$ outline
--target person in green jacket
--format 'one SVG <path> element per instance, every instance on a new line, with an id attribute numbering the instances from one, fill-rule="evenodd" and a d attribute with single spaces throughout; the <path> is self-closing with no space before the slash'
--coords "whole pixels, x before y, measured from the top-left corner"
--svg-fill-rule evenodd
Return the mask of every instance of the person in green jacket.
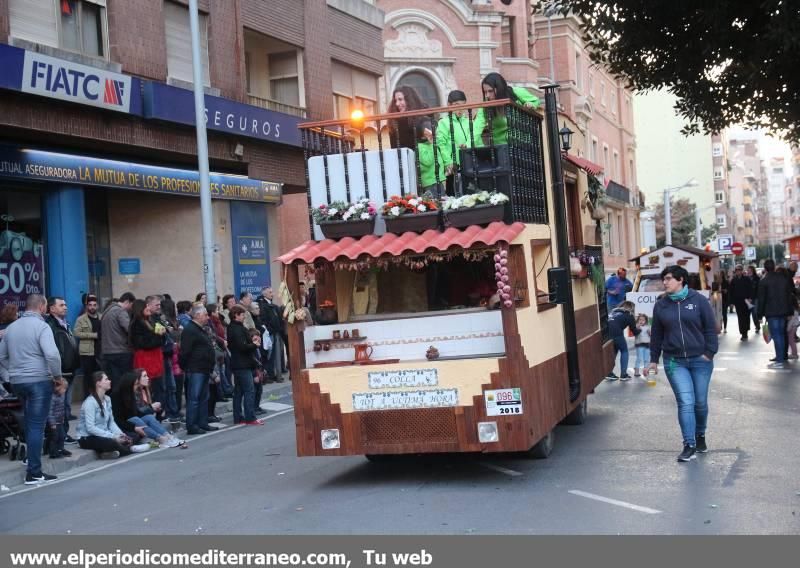
<path id="1" fill-rule="evenodd" d="M 420 121 L 417 125 L 417 154 L 419 166 L 419 174 L 422 190 L 418 193 L 422 195 L 427 192 L 431 192 L 435 197 L 441 194 L 441 183 L 446 179 L 446 169 L 442 159 L 442 154 L 437 147 L 436 152 L 436 161 L 434 161 L 434 149 L 432 129 L 432 125 L 430 120 L 425 119 Z"/>
<path id="2" fill-rule="evenodd" d="M 461 162 L 461 149 L 472 147 L 473 143 L 477 147 L 482 145 L 481 136 L 484 127 L 482 111 L 472 112 L 472 134 L 470 134 L 470 119 L 468 113 L 463 110 L 449 112 L 437 123 L 436 138 L 437 149 L 441 156 L 446 172 L 446 195 L 455 195 L 455 175 L 460 168 Z M 466 104 L 467 100 L 464 91 L 454 90 L 449 93 L 447 104 L 450 106 Z"/>
<path id="3" fill-rule="evenodd" d="M 502 75 L 493 72 L 488 74 L 482 81 L 482 88 L 485 101 L 508 99 L 517 104 L 526 108 L 536 109 L 541 106 L 540 99 L 523 87 L 509 87 Z M 490 139 L 487 122 L 491 122 L 491 140 L 494 145 L 508 144 L 508 126 L 503 107 L 494 107 L 483 110 L 483 116 L 484 128 L 482 134 L 482 140 L 485 145 L 489 145 Z"/>

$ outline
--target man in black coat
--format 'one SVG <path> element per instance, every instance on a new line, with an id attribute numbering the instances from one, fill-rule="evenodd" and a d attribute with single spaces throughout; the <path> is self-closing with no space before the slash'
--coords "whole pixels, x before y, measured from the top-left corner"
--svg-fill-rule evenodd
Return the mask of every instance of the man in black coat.
<path id="1" fill-rule="evenodd" d="M 194 304 L 189 312 L 191 320 L 182 331 L 180 346 L 179 365 L 184 370 L 187 394 L 186 407 L 186 422 L 187 434 L 196 435 L 219 429 L 208 424 L 208 410 L 209 382 L 214 371 L 216 362 L 216 356 L 213 341 L 205 329 L 209 317 L 205 307 L 201 304 Z"/>
<path id="2" fill-rule="evenodd" d="M 735 307 L 742 341 L 747 340 L 750 327 L 750 308 L 749 303 L 752 303 L 753 297 L 753 283 L 751 279 L 744 274 L 742 265 L 737 264 L 735 268 L 734 276 L 730 282 L 729 287 L 729 299 L 731 304 Z"/>
<path id="3" fill-rule="evenodd" d="M 765 318 L 771 335 L 776 354 L 774 362 L 770 364 L 769 368 L 781 369 L 786 367 L 786 346 L 787 338 L 786 334 L 787 318 L 793 314 L 792 294 L 793 290 L 786 276 L 775 271 L 775 262 L 769 258 L 763 263 L 766 274 L 759 284 L 758 293 L 758 319 Z"/>
<path id="4" fill-rule="evenodd" d="M 264 287 L 261 295 L 258 299 L 261 320 L 269 332 L 272 339 L 272 348 L 269 354 L 269 360 L 265 368 L 267 375 L 267 382 L 284 382 L 279 372 L 286 372 L 286 360 L 283 346 L 288 343 L 288 337 L 283 318 L 283 309 L 274 302 L 274 293 L 272 287 Z"/>

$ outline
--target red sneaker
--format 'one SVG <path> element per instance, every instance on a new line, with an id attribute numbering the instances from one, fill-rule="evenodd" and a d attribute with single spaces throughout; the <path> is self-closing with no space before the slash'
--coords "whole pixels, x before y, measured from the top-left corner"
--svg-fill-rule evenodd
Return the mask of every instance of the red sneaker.
<path id="1" fill-rule="evenodd" d="M 245 425 L 254 426 L 258 426 L 263 425 L 266 423 L 264 421 L 260 419 L 256 419 L 257 420 L 243 422 Z"/>

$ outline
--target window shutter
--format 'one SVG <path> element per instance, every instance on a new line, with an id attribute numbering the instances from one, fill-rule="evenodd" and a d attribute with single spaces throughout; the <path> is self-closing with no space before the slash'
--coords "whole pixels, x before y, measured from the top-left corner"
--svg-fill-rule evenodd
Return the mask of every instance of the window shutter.
<path id="1" fill-rule="evenodd" d="M 168 1 L 164 7 L 166 41 L 168 64 L 168 76 L 187 82 L 193 83 L 191 34 L 188 9 Z M 203 65 L 203 82 L 205 86 L 210 86 L 208 63 L 208 54 L 207 15 L 199 14 L 201 49 L 201 57 Z"/>
<path id="2" fill-rule="evenodd" d="M 56 4 L 53 0 L 10 0 L 10 33 L 13 37 L 52 47 L 58 47 L 58 36 Z"/>
<path id="3" fill-rule="evenodd" d="M 354 76 L 354 84 L 355 96 L 373 101 L 377 101 L 377 78 L 373 75 L 357 70 L 353 70 Z"/>
<path id="4" fill-rule="evenodd" d="M 332 61 L 332 74 L 333 92 L 340 95 L 353 98 L 352 72 L 350 67 L 335 61 Z"/>

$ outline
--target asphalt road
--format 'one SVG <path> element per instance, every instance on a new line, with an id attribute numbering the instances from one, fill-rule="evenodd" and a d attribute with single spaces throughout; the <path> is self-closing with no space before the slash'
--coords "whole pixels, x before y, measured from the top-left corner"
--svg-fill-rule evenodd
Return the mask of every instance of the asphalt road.
<path id="1" fill-rule="evenodd" d="M 710 394 L 709 453 L 685 465 L 674 460 L 681 447 L 674 398 L 662 375 L 655 389 L 640 381 L 603 383 L 589 400 L 589 418 L 583 426 L 557 428 L 555 450 L 548 460 L 532 460 L 513 456 L 444 456 L 433 459 L 412 458 L 375 466 L 361 457 L 297 459 L 294 448 L 294 425 L 291 411 L 273 415 L 264 427 L 233 427 L 193 441 L 189 450 L 162 450 L 115 462 L 98 462 L 48 486 L 0 495 L 0 533 L 103 534 L 703 534 L 800 534 L 800 411 L 800 368 L 785 373 L 765 370 L 771 351 L 760 339 L 741 344 L 735 334 L 722 337 Z"/>

